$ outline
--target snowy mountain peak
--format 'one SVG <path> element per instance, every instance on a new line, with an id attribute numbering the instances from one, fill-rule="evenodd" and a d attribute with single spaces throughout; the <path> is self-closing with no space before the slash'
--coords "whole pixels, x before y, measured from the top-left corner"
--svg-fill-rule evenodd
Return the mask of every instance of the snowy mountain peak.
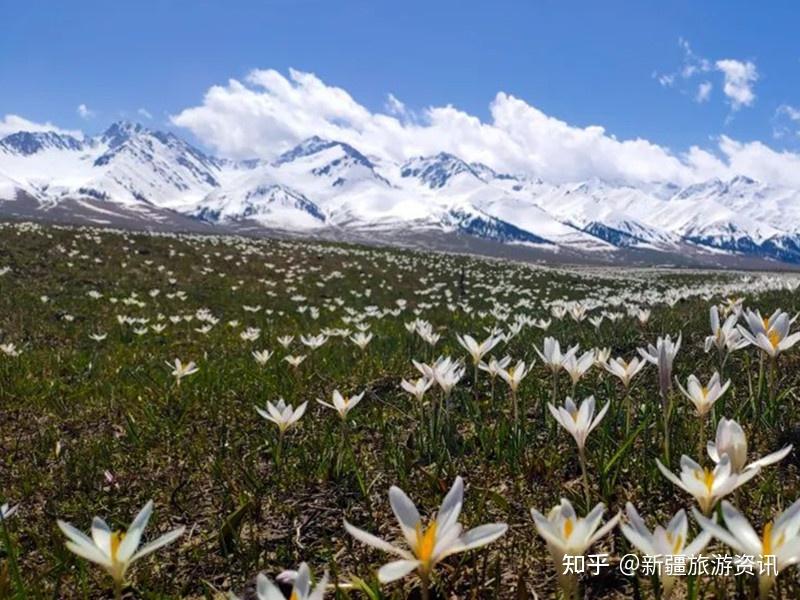
<path id="1" fill-rule="evenodd" d="M 416 227 L 500 243 L 607 253 L 634 251 L 674 253 L 697 248 L 716 255 L 731 254 L 800 263 L 800 190 L 761 183 L 741 174 L 728 180 L 714 179 L 682 187 L 666 180 L 642 184 L 594 179 L 569 183 L 550 183 L 529 176 L 501 174 L 482 162 L 469 163 L 446 151 L 397 163 L 387 158 L 373 159 L 347 143 L 313 135 L 271 162 L 264 158 L 238 162 L 209 156 L 173 133 L 147 129 L 138 123 L 119 121 L 97 136 L 82 138 L 54 131 L 14 133 L 0 140 L 0 210 L 12 211 L 23 200 L 38 203 L 44 212 L 60 204 L 67 206 L 119 207 L 142 214 L 161 211 L 215 223 L 303 231 L 333 228 L 337 231 L 414 234 Z"/>
<path id="2" fill-rule="evenodd" d="M 467 174 L 479 180 L 483 181 L 480 175 L 468 164 L 457 156 L 444 152 L 432 156 L 415 158 L 408 161 L 401 166 L 401 174 L 402 178 L 415 177 L 432 189 L 442 188 L 454 177 L 460 174 Z"/>
<path id="3" fill-rule="evenodd" d="M 118 121 L 109 126 L 104 133 L 100 136 L 100 140 L 112 149 L 124 143 L 134 136 L 146 130 L 141 124 L 128 121 Z"/>
<path id="4" fill-rule="evenodd" d="M 349 144 L 338 141 L 325 139 L 318 136 L 313 136 L 305 140 L 290 150 L 280 155 L 273 163 L 277 166 L 292 162 L 298 159 L 311 156 L 332 148 L 338 148 L 347 156 L 357 163 L 370 169 L 374 169 L 374 164 L 364 155 Z"/>
<path id="5" fill-rule="evenodd" d="M 4 137 L 0 142 L 0 147 L 8 153 L 29 156 L 47 149 L 78 151 L 84 149 L 84 142 L 71 135 L 58 133 L 52 131 L 34 132 L 21 131 Z"/>
<path id="6" fill-rule="evenodd" d="M 278 184 L 262 184 L 255 187 L 227 192 L 214 191 L 206 197 L 195 212 L 196 217 L 212 222 L 233 223 L 250 220 L 268 227 L 293 230 L 299 229 L 303 230 L 316 228 L 325 224 L 326 218 L 320 207 L 299 192 Z"/>

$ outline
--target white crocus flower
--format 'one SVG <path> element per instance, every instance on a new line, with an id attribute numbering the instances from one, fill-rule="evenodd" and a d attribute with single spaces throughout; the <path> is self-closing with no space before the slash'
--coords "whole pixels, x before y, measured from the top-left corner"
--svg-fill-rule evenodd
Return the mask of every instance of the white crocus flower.
<path id="1" fill-rule="evenodd" d="M 456 335 L 458 343 L 470 354 L 474 365 L 478 365 L 483 357 L 495 347 L 502 339 L 500 336 L 491 336 L 479 344 L 474 338 L 469 335 Z"/>
<path id="2" fill-rule="evenodd" d="M 414 397 L 418 402 L 422 402 L 425 392 L 434 384 L 433 380 L 425 377 L 420 377 L 412 382 L 402 379 L 401 384 L 402 389 Z"/>
<path id="3" fill-rule="evenodd" d="M 365 393 L 358 394 L 350 397 L 351 398 L 344 398 L 342 394 L 337 390 L 334 390 L 332 394 L 332 403 L 328 403 L 318 399 L 317 402 L 321 405 L 336 411 L 342 419 L 345 419 L 349 413 L 362 399 Z"/>
<path id="4" fill-rule="evenodd" d="M 674 343 L 669 336 L 658 338 L 655 346 L 651 344 L 645 349 L 639 348 L 638 351 L 643 358 L 657 367 L 659 372 L 659 385 L 663 402 L 665 403 L 672 384 L 672 368 L 675 357 L 680 348 L 682 341 L 682 334 L 680 334 Z"/>
<path id="5" fill-rule="evenodd" d="M 719 398 L 723 395 L 730 385 L 730 380 L 721 385 L 719 373 L 715 372 L 712 376 L 707 385 L 703 386 L 695 375 L 690 375 L 688 379 L 686 388 L 684 388 L 676 378 L 676 382 L 682 394 L 694 404 L 697 413 L 701 417 L 705 417 Z"/>
<path id="6" fill-rule="evenodd" d="M 641 360 L 635 356 L 630 362 L 626 362 L 623 358 L 618 357 L 607 361 L 604 365 L 605 369 L 610 373 L 620 379 L 623 385 L 627 390 L 632 380 L 648 363 L 646 360 Z"/>
<path id="7" fill-rule="evenodd" d="M 597 504 L 585 518 L 578 517 L 571 503 L 562 497 L 560 504 L 555 506 L 546 516 L 534 509 L 530 510 L 538 533 L 545 541 L 567 597 L 575 588 L 577 582 L 573 576 L 565 575 L 563 565 L 565 556 L 582 556 L 593 544 L 611 531 L 617 524 L 621 515 L 617 514 L 611 520 L 601 527 L 605 506 L 601 503 Z"/>
<path id="8" fill-rule="evenodd" d="M 711 534 L 704 531 L 697 536 L 693 542 L 688 543 L 688 521 L 685 510 L 681 509 L 672 518 L 666 528 L 659 525 L 651 532 L 632 504 L 628 501 L 626 508 L 628 523 L 621 524 L 620 528 L 622 532 L 632 545 L 645 555 L 663 562 L 665 557 L 683 556 L 689 558 L 699 555 L 711 540 Z M 660 572 L 660 579 L 663 589 L 663 597 L 668 598 L 671 594 L 677 577 L 666 571 Z"/>
<path id="9" fill-rule="evenodd" d="M 12 516 L 17 512 L 18 506 L 12 506 L 8 503 L 0 505 L 0 520 L 5 520 Z"/>
<path id="10" fill-rule="evenodd" d="M 714 305 L 710 307 L 710 316 L 711 334 L 705 338 L 704 348 L 705 352 L 709 352 L 712 347 L 716 347 L 719 354 L 728 354 L 745 347 L 749 345 L 749 341 L 745 339 L 737 328 L 738 314 L 730 314 L 721 325 L 718 306 Z"/>
<path id="11" fill-rule="evenodd" d="M 287 355 L 284 359 L 288 364 L 294 368 L 298 368 L 302 363 L 306 357 L 305 355 Z"/>
<path id="12" fill-rule="evenodd" d="M 786 312 L 777 311 L 767 319 L 762 318 L 759 312 L 746 311 L 745 317 L 748 327 L 738 326 L 739 331 L 746 340 L 763 351 L 772 358 L 794 346 L 800 339 L 800 332 L 789 335 L 789 329 L 792 322 Z"/>
<path id="13" fill-rule="evenodd" d="M 499 360 L 499 361 L 493 357 L 489 359 L 488 363 L 481 361 L 478 366 L 479 369 L 487 372 L 492 380 L 499 376 L 501 371 L 507 368 L 511 361 L 512 360 L 510 356 L 506 356 Z"/>
<path id="14" fill-rule="evenodd" d="M 695 517 L 702 527 L 720 541 L 727 545 L 739 555 L 750 557 L 756 564 L 751 564 L 753 571 L 759 575 L 759 589 L 761 598 L 766 600 L 779 572 L 788 566 L 800 562 L 800 500 L 794 503 L 776 518 L 764 525 L 761 535 L 757 533 L 746 518 L 732 505 L 726 501 L 722 501 L 722 512 L 727 529 L 700 514 L 694 509 Z"/>
<path id="15" fill-rule="evenodd" d="M 168 367 L 172 368 L 171 375 L 176 378 L 176 382 L 179 386 L 182 379 L 199 371 L 199 369 L 193 361 L 183 364 L 179 358 L 174 359 L 174 364 L 167 361 L 166 363 Z"/>
<path id="16" fill-rule="evenodd" d="M 604 367 L 610 358 L 612 351 L 610 347 L 601 348 L 595 349 L 595 365 L 600 367 Z"/>
<path id="17" fill-rule="evenodd" d="M 256 406 L 256 411 L 265 419 L 277 425 L 281 434 L 283 434 L 288 430 L 296 425 L 307 409 L 308 402 L 304 402 L 295 409 L 291 405 L 286 403 L 281 397 L 276 404 L 267 401 L 266 411 Z"/>
<path id="18" fill-rule="evenodd" d="M 253 351 L 252 355 L 258 364 L 262 366 L 266 365 L 269 360 L 272 356 L 273 352 L 269 350 L 264 350 L 260 351 Z"/>
<path id="19" fill-rule="evenodd" d="M 240 332 L 240 338 L 244 341 L 255 341 L 259 338 L 261 334 L 261 329 L 253 327 L 249 327 L 244 331 Z"/>
<path id="20" fill-rule="evenodd" d="M 373 334 L 371 333 L 367 334 L 363 332 L 358 332 L 349 338 L 361 351 L 365 350 L 367 346 L 373 338 Z"/>
<path id="21" fill-rule="evenodd" d="M 604 417 L 609 407 L 609 402 L 594 417 L 595 401 L 594 396 L 589 396 L 581 402 L 580 409 L 571 398 L 567 397 L 563 406 L 556 407 L 548 403 L 548 407 L 552 415 L 561 426 L 569 432 L 575 440 L 581 453 L 585 449 L 586 441 L 589 434 L 597 427 Z"/>
<path id="22" fill-rule="evenodd" d="M 540 357 L 545 365 L 553 372 L 556 373 L 561 369 L 566 358 L 577 353 L 579 346 L 577 345 L 567 350 L 566 353 L 562 354 L 559 341 L 551 337 L 546 337 L 543 342 L 543 347 L 541 351 L 534 347 L 534 349 Z"/>
<path id="23" fill-rule="evenodd" d="M 487 545 L 502 536 L 507 531 L 507 525 L 503 523 L 482 525 L 465 532 L 458 520 L 462 508 L 464 485 L 461 477 L 457 477 L 453 486 L 445 497 L 435 518 L 425 527 L 416 506 L 400 488 L 393 486 L 389 493 L 390 503 L 409 550 L 394 545 L 356 527 L 345 521 L 345 528 L 355 539 L 388 553 L 398 556 L 399 560 L 384 565 L 378 572 L 380 582 L 390 582 L 401 578 L 415 570 L 419 571 L 424 584 L 437 563 L 451 555 Z"/>
<path id="24" fill-rule="evenodd" d="M 328 338 L 323 334 L 315 336 L 302 336 L 300 337 L 302 344 L 308 347 L 312 350 L 318 349 L 328 341 Z"/>
<path id="25" fill-rule="evenodd" d="M 500 368 L 498 372 L 501 379 L 506 382 L 513 393 L 516 393 L 523 379 L 527 376 L 530 371 L 530 367 L 527 367 L 525 361 L 518 361 L 516 365 L 509 367 L 508 369 Z"/>
<path id="26" fill-rule="evenodd" d="M 573 386 L 576 385 L 583 375 L 594 366 L 596 358 L 595 350 L 590 350 L 578 357 L 575 353 L 566 355 L 563 361 L 562 366 L 569 375 L 572 381 Z"/>
<path id="27" fill-rule="evenodd" d="M 774 464 L 786 457 L 792 450 L 791 444 L 775 452 L 769 454 L 748 464 L 747 459 L 748 444 L 744 430 L 736 421 L 722 417 L 718 423 L 715 442 L 708 442 L 707 449 L 709 456 L 715 463 L 719 463 L 722 456 L 726 455 L 730 458 L 731 468 L 734 473 L 740 473 L 747 470 L 756 469 Z"/>
<path id="28" fill-rule="evenodd" d="M 722 456 L 720 461 L 713 470 L 703 467 L 684 454 L 681 458 L 681 472 L 679 477 L 670 471 L 657 459 L 656 460 L 659 469 L 668 480 L 694 497 L 704 514 L 709 514 L 716 504 L 723 498 L 748 481 L 758 473 L 760 469 L 756 468 L 737 473 L 732 470 L 730 457 L 726 454 Z"/>
<path id="29" fill-rule="evenodd" d="M 308 565 L 304 562 L 300 566 L 296 573 L 286 572 L 291 573 L 293 586 L 290 596 L 290 600 L 323 600 L 328 580 L 327 574 L 317 583 L 312 592 L 311 585 L 311 573 Z M 256 594 L 258 600 L 285 600 L 284 596 L 278 587 L 263 574 L 259 574 L 256 583 Z M 280 580 L 287 579 L 286 573 L 282 573 L 279 577 Z"/>
<path id="30" fill-rule="evenodd" d="M 0 345 L 0 351 L 7 356 L 13 357 L 17 357 L 20 355 L 20 351 L 16 347 L 14 343 L 5 343 Z"/>
<path id="31" fill-rule="evenodd" d="M 288 336 L 282 336 L 277 338 L 277 340 L 281 346 L 285 349 L 289 349 L 288 348 L 294 340 L 294 336 L 286 335 Z"/>
<path id="32" fill-rule="evenodd" d="M 421 373 L 424 377 L 434 380 L 444 392 L 445 396 L 449 396 L 456 384 L 463 378 L 465 371 L 461 363 L 453 360 L 449 357 L 439 357 L 433 365 L 429 365 L 415 361 L 412 361 L 415 366 Z"/>
<path id="33" fill-rule="evenodd" d="M 70 524 L 59 520 L 58 525 L 68 539 L 66 545 L 69 550 L 77 555 L 101 566 L 107 571 L 114 581 L 116 586 L 121 587 L 125 582 L 126 572 L 133 562 L 176 540 L 184 531 L 184 527 L 178 528 L 139 548 L 142 536 L 152 512 L 153 504 L 150 500 L 139 513 L 126 532 L 112 531 L 103 519 L 95 517 L 92 522 L 90 538 Z"/>

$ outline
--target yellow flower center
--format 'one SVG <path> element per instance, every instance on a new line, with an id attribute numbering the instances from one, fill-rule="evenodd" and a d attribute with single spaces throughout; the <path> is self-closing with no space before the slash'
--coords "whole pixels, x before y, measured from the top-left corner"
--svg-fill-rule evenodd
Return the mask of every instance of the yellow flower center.
<path id="1" fill-rule="evenodd" d="M 563 528 L 564 534 L 564 539 L 569 539 L 574 529 L 574 524 L 572 518 L 567 518 L 564 522 Z"/>
<path id="2" fill-rule="evenodd" d="M 775 329 L 768 331 L 767 336 L 773 348 L 777 348 L 781 340 L 780 335 Z"/>
<path id="3" fill-rule="evenodd" d="M 683 536 L 679 535 L 673 539 L 672 533 L 666 533 L 667 540 L 672 546 L 672 552 L 674 555 L 679 554 L 683 546 Z"/>
<path id="4" fill-rule="evenodd" d="M 695 477 L 704 484 L 708 492 L 711 493 L 711 492 L 715 477 L 713 471 L 706 468 L 695 471 Z"/>
<path id="5" fill-rule="evenodd" d="M 116 562 L 118 550 L 121 543 L 125 537 L 125 532 L 112 532 L 110 540 L 110 548 L 112 561 Z"/>
<path id="6" fill-rule="evenodd" d="M 769 318 L 762 318 L 762 320 L 763 326 L 765 330 L 769 330 Z"/>
<path id="7" fill-rule="evenodd" d="M 773 522 L 768 522 L 764 527 L 763 531 L 762 540 L 762 553 L 765 555 L 771 555 L 772 551 L 772 534 Z"/>
<path id="8" fill-rule="evenodd" d="M 299 595 L 297 591 L 293 589 L 291 594 L 289 600 L 299 600 Z"/>
<path id="9" fill-rule="evenodd" d="M 435 521 L 430 524 L 428 528 L 423 531 L 421 524 L 416 525 L 417 549 L 417 558 L 422 562 L 426 564 L 430 563 L 435 548 L 437 525 Z"/>

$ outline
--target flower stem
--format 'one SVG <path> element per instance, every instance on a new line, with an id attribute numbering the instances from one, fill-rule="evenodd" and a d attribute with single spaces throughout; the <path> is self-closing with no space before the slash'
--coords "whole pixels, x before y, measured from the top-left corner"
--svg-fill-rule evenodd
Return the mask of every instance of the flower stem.
<path id="1" fill-rule="evenodd" d="M 584 448 L 579 448 L 579 457 L 582 474 L 583 485 L 585 494 L 586 508 L 587 512 L 589 509 L 591 500 L 590 497 L 590 491 L 585 450 Z"/>
<path id="2" fill-rule="evenodd" d="M 430 596 L 428 574 L 420 574 L 420 588 L 422 600 L 429 600 Z"/>

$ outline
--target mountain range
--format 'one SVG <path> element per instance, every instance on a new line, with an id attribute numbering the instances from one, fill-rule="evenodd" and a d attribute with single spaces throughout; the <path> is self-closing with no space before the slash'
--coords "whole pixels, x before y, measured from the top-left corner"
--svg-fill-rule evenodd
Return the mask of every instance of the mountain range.
<path id="1" fill-rule="evenodd" d="M 742 176 L 726 181 L 715 179 L 683 187 L 666 181 L 637 185 L 596 180 L 554 184 L 532 176 L 497 172 L 488 165 L 467 161 L 447 153 L 412 158 L 400 164 L 369 155 L 344 142 L 312 137 L 274 159 L 230 160 L 209 155 L 172 133 L 151 130 L 137 123 L 118 122 L 99 135 L 80 137 L 56 131 L 20 131 L 0 139 L 0 217 L 166 230 L 289 235 L 462 251 L 550 262 L 582 262 L 600 264 L 669 264 L 699 266 L 771 268 L 800 264 L 800 190 L 771 185 Z"/>

